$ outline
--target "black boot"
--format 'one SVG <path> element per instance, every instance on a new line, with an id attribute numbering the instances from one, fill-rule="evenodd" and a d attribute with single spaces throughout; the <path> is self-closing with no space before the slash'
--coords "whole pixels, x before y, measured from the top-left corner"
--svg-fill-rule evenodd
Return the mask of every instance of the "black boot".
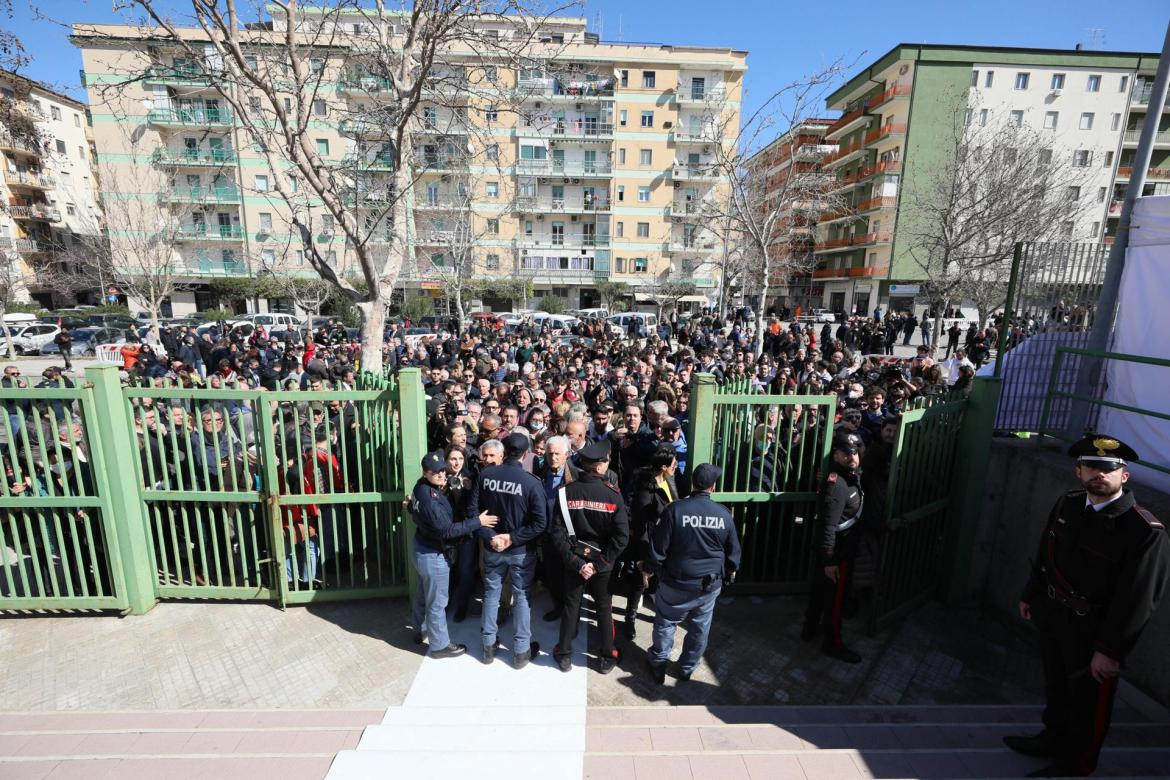
<path id="1" fill-rule="evenodd" d="M 571 671 L 572 664 L 571 661 L 571 653 L 561 651 L 558 645 L 553 648 L 553 655 L 556 662 L 561 671 L 566 672 Z"/>
<path id="2" fill-rule="evenodd" d="M 662 686 L 665 682 L 666 670 L 666 664 L 656 665 L 648 661 L 647 662 L 651 675 L 651 676 L 655 683 Z"/>
<path id="3" fill-rule="evenodd" d="M 518 670 L 527 666 L 529 662 L 537 657 L 540 649 L 538 643 L 532 642 L 528 651 L 516 654 L 513 663 L 514 668 Z"/>
<path id="4" fill-rule="evenodd" d="M 431 653 L 429 657 L 436 659 L 441 659 L 457 657 L 466 653 L 466 646 L 461 644 L 456 644 L 452 643 L 445 648 Z"/>
<path id="5" fill-rule="evenodd" d="M 492 663 L 498 645 L 498 642 L 491 645 L 483 645 L 482 663 L 486 665 Z"/>
<path id="6" fill-rule="evenodd" d="M 1007 747 L 1015 752 L 1028 756 L 1047 757 L 1054 755 L 1057 746 L 1056 741 L 1047 731 L 1042 731 L 1034 736 L 1023 736 L 1011 735 L 1003 737 L 1003 742 Z"/>

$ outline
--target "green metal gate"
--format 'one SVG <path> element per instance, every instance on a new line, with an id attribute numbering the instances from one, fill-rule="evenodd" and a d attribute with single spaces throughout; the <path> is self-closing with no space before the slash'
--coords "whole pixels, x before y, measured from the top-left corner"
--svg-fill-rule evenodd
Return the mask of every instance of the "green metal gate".
<path id="1" fill-rule="evenodd" d="M 835 396 L 758 395 L 743 383 L 718 386 L 710 375 L 700 374 L 695 377 L 691 405 L 689 468 L 706 461 L 722 468 L 721 490 L 712 495 L 731 510 L 741 537 L 744 556 L 735 586 L 738 592 L 787 592 L 807 590 L 810 574 L 812 525 L 814 520 L 818 473 L 822 473 L 830 449 L 836 402 Z"/>

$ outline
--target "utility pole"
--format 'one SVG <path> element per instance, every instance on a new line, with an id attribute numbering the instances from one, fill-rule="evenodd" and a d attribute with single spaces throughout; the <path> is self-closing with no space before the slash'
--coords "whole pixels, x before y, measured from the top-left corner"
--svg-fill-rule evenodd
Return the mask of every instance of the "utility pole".
<path id="1" fill-rule="evenodd" d="M 1163 45 L 1125 196 L 1122 205 L 1119 223 L 1106 267 L 1106 271 L 1086 349 L 1103 353 L 1109 349 L 1117 309 L 1120 284 L 1123 275 L 1135 201 L 1143 191 L 1152 154 L 1155 136 L 1166 100 L 1168 83 L 1170 76 L 1170 23 L 1168 23 Z M 1090 396 L 1099 386 L 1104 361 L 1087 356 L 1078 374 L 1076 395 Z M 1068 434 L 1078 438 L 1085 432 L 1088 424 L 1089 407 L 1087 403 L 1077 401 L 1070 414 Z"/>

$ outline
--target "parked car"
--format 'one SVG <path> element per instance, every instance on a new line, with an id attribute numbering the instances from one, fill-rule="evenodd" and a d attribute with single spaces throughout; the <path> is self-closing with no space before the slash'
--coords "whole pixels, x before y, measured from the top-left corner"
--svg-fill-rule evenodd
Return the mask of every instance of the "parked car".
<path id="1" fill-rule="evenodd" d="M 102 327 L 102 326 L 126 328 L 135 325 L 140 324 L 137 320 L 125 314 L 93 314 L 85 316 L 85 320 L 89 325 Z"/>
<path id="2" fill-rule="evenodd" d="M 95 357 L 97 345 L 120 343 L 124 342 L 125 336 L 125 329 L 105 327 L 97 327 L 89 326 L 75 329 L 71 331 L 73 340 L 72 355 L 82 357 Z M 41 355 L 59 354 L 58 345 L 51 341 L 41 348 Z"/>
<path id="3" fill-rule="evenodd" d="M 611 315 L 610 311 L 606 308 L 588 308 L 575 311 L 576 316 L 582 319 L 608 319 Z"/>
<path id="4" fill-rule="evenodd" d="M 504 320 L 497 314 L 493 312 L 476 312 L 471 315 L 472 323 L 478 325 L 488 325 L 498 330 L 504 328 Z"/>
<path id="5" fill-rule="evenodd" d="M 232 326 L 248 325 L 255 326 L 262 326 L 268 332 L 272 332 L 300 328 L 301 322 L 295 315 L 280 313 L 255 313 L 245 315 L 231 323 Z"/>
<path id="6" fill-rule="evenodd" d="M 810 311 L 802 314 L 796 318 L 798 322 L 805 323 L 836 323 L 836 316 L 831 310 L 820 308 L 815 308 Z"/>
<path id="7" fill-rule="evenodd" d="M 497 315 L 505 324 L 505 326 L 518 326 L 525 321 L 527 314 L 518 312 L 505 312 Z"/>
<path id="8" fill-rule="evenodd" d="M 428 343 L 438 337 L 435 333 L 428 328 L 413 327 L 402 330 L 402 340 L 411 350 L 416 349 L 420 343 Z"/>
<path id="9" fill-rule="evenodd" d="M 581 322 L 575 316 L 564 314 L 551 314 L 543 312 L 537 312 L 532 315 L 531 320 L 534 325 L 538 328 L 543 328 L 548 322 L 552 331 L 567 331 Z"/>
<path id="10" fill-rule="evenodd" d="M 641 312 L 629 312 L 611 316 L 609 320 L 611 332 L 618 336 L 628 334 L 631 321 L 638 321 L 648 334 L 653 333 L 657 327 L 658 321 L 656 314 Z"/>
<path id="11" fill-rule="evenodd" d="M 39 322 L 34 322 L 16 328 L 10 327 L 13 337 L 13 345 L 17 354 L 39 354 L 44 346 L 50 343 L 60 330 L 55 324 Z"/>

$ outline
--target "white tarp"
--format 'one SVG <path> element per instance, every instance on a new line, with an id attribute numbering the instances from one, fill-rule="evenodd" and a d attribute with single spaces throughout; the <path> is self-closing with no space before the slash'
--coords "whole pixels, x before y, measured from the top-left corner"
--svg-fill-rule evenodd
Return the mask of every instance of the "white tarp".
<path id="1" fill-rule="evenodd" d="M 1121 283 L 1115 331 L 1110 351 L 1170 360 L 1170 242 L 1170 196 L 1149 196 L 1137 199 L 1133 217 L 1125 268 Z M 1107 362 L 1107 400 L 1170 415 L 1170 368 L 1112 360 Z M 1103 407 L 1097 429 L 1129 443 L 1145 460 L 1170 467 L 1170 421 Z M 1138 466 L 1133 469 L 1135 478 L 1170 493 L 1170 475 Z"/>

